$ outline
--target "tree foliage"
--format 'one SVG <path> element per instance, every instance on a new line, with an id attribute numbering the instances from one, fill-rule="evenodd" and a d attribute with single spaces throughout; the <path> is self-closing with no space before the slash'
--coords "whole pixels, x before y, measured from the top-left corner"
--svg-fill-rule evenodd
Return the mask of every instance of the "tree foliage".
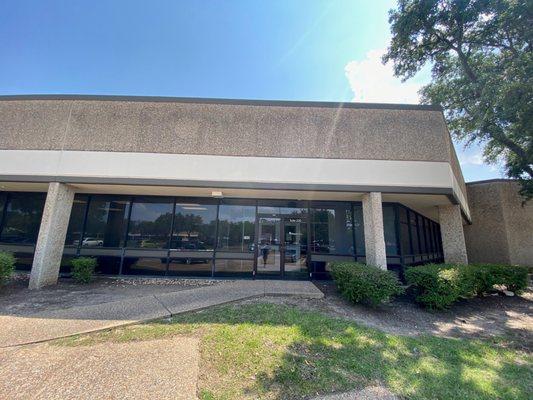
<path id="1" fill-rule="evenodd" d="M 443 108 L 451 133 L 468 144 L 476 142 L 484 144 L 484 157 L 487 162 L 504 161 L 507 176 L 521 180 L 522 193 L 527 200 L 533 197 L 533 0 L 399 0 L 397 8 L 390 11 L 389 20 L 393 37 L 388 51 L 383 58 L 383 62 L 393 61 L 395 74 L 405 80 L 413 76 L 426 64 L 432 65 L 432 82 L 421 89 L 423 103 L 440 104 Z"/>

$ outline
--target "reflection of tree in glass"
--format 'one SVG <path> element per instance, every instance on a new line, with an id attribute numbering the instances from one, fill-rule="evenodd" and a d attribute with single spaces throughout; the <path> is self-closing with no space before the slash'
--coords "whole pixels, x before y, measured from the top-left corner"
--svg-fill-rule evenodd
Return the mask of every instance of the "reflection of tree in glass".
<path id="1" fill-rule="evenodd" d="M 101 245 L 105 247 L 117 247 L 121 245 L 123 238 L 129 206 L 129 203 L 121 200 L 108 201 L 107 199 L 102 199 L 96 196 L 91 199 L 87 220 L 84 238 L 89 238 L 102 240 Z"/>
<path id="2" fill-rule="evenodd" d="M 150 248 L 163 247 L 167 247 L 168 240 L 172 219 L 172 212 L 168 212 L 158 216 L 154 221 L 146 220 L 131 220 L 128 237 L 139 242 L 132 242 L 131 245 L 138 247 Z"/>
<path id="3" fill-rule="evenodd" d="M 7 208 L 6 219 L 4 223 L 2 234 L 2 240 L 21 243 L 35 243 L 38 235 L 42 213 L 44 207 L 45 197 L 45 193 L 35 193 L 31 194 L 25 193 L 20 194 L 11 194 Z"/>
<path id="4" fill-rule="evenodd" d="M 232 222 L 234 221 L 221 220 L 219 223 L 219 240 L 218 244 L 220 248 L 225 248 L 229 250 L 242 251 L 247 251 L 254 240 L 255 228 L 255 222 L 243 221 Z M 248 240 L 243 238 L 248 237 Z"/>
<path id="5" fill-rule="evenodd" d="M 73 205 L 69 222 L 65 244 L 66 245 L 73 245 L 78 244 L 81 236 L 87 203 L 87 199 L 84 195 L 83 197 L 76 196 Z"/>
<path id="6" fill-rule="evenodd" d="M 211 250 L 214 244 L 214 240 L 216 225 L 216 221 L 214 218 L 206 224 L 202 215 L 190 213 L 188 214 L 176 213 L 174 224 L 173 244 L 172 247 L 180 248 L 186 246 L 185 241 L 188 245 L 189 249 L 195 249 L 204 250 L 208 248 Z"/>
<path id="7" fill-rule="evenodd" d="M 333 210 L 321 209 L 317 209 L 313 211 L 312 229 L 313 233 L 312 238 L 313 241 L 312 246 L 312 250 L 315 252 L 328 252 L 328 247 L 330 244 L 330 221 L 333 221 L 335 218 L 335 214 Z"/>

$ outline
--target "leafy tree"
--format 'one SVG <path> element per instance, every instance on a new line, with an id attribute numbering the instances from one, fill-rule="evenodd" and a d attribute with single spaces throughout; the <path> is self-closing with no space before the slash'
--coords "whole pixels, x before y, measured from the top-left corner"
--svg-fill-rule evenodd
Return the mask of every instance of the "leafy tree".
<path id="1" fill-rule="evenodd" d="M 466 141 L 467 145 L 476 142 L 484 144 L 484 158 L 488 163 L 504 159 L 507 176 L 519 179 L 522 185 L 521 193 L 527 200 L 533 197 L 533 0 L 399 0 L 397 8 L 390 11 L 389 20 L 393 37 L 388 51 L 383 58 L 383 62 L 393 61 L 395 75 L 405 80 L 410 78 L 426 64 L 432 65 L 432 81 L 420 91 L 424 103 L 440 104 L 443 108 L 450 130 L 455 137 Z"/>

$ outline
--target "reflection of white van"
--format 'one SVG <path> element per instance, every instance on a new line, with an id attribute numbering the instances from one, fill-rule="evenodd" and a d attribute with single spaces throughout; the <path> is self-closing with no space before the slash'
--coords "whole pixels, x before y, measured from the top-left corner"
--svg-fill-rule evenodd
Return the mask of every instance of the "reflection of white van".
<path id="1" fill-rule="evenodd" d="M 82 246 L 103 246 L 103 241 L 104 240 L 95 238 L 88 237 L 82 240 Z"/>

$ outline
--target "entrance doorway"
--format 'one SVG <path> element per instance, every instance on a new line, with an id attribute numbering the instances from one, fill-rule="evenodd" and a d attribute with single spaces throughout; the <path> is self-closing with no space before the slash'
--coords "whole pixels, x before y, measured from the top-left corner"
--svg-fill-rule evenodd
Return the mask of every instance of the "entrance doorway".
<path id="1" fill-rule="evenodd" d="M 268 216 L 258 216 L 258 254 L 256 266 L 256 277 L 288 277 L 295 278 L 308 276 L 307 235 L 307 218 L 292 216 Z"/>

